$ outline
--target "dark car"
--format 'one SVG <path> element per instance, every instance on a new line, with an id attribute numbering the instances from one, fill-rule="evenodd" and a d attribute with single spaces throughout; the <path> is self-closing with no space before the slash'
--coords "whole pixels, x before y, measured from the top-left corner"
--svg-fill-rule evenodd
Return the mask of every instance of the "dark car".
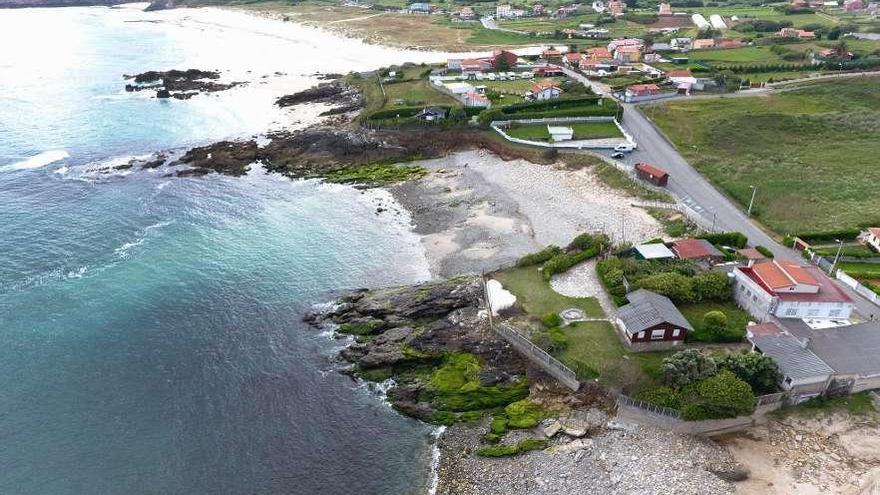
<path id="1" fill-rule="evenodd" d="M 613 159 L 620 159 L 624 158 L 624 153 L 620 152 L 615 152 L 610 155 L 610 157 Z"/>

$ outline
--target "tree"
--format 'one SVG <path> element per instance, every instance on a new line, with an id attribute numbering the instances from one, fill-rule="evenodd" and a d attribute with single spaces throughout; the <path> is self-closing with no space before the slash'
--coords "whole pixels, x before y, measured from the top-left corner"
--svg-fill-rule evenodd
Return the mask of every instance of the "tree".
<path id="1" fill-rule="evenodd" d="M 685 349 L 663 360 L 666 383 L 674 387 L 682 387 L 691 383 L 713 376 L 716 372 L 716 366 L 713 360 L 696 349 Z"/>
<path id="2" fill-rule="evenodd" d="M 728 319 L 726 314 L 720 311 L 715 310 L 713 311 L 708 311 L 703 318 L 703 325 L 709 333 L 717 337 L 721 336 L 727 329 L 728 323 Z"/>
<path id="3" fill-rule="evenodd" d="M 771 357 L 755 352 L 746 352 L 748 353 L 731 354 L 724 356 L 717 361 L 718 368 L 730 371 L 740 379 L 748 383 L 755 392 L 761 394 L 772 393 L 778 390 L 778 386 L 781 376 L 777 364 Z"/>
<path id="4" fill-rule="evenodd" d="M 544 325 L 548 328 L 558 327 L 562 325 L 563 321 L 561 317 L 558 313 L 554 312 L 549 312 L 542 316 L 542 321 Z"/>
<path id="5" fill-rule="evenodd" d="M 755 407 L 755 396 L 749 384 L 737 377 L 728 370 L 723 370 L 716 375 L 691 385 L 683 392 L 688 398 L 685 405 L 682 409 L 682 418 L 686 420 L 696 420 L 729 418 L 751 414 Z"/>

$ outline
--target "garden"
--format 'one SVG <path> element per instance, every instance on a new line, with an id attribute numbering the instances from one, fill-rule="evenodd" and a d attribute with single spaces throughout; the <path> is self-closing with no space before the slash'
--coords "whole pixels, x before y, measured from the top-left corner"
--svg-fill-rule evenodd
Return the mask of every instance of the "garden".
<path id="1" fill-rule="evenodd" d="M 552 125 L 558 125 L 572 128 L 573 132 L 572 140 L 584 140 L 614 138 L 622 138 L 623 136 L 620 130 L 614 122 L 580 122 L 575 123 L 549 124 Z M 522 125 L 512 124 L 505 132 L 512 137 L 528 140 L 547 142 L 551 141 L 551 137 L 547 129 L 547 124 Z"/>

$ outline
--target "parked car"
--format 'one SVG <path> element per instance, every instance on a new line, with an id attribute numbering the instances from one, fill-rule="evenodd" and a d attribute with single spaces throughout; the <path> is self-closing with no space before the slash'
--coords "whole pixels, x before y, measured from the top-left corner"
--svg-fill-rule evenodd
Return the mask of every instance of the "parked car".
<path id="1" fill-rule="evenodd" d="M 635 143 L 622 143 L 624 144 L 619 144 L 614 147 L 614 151 L 619 152 L 632 152 L 636 147 Z"/>
<path id="2" fill-rule="evenodd" d="M 615 152 L 610 155 L 610 157 L 613 159 L 621 159 L 625 157 L 624 153 L 620 152 Z"/>

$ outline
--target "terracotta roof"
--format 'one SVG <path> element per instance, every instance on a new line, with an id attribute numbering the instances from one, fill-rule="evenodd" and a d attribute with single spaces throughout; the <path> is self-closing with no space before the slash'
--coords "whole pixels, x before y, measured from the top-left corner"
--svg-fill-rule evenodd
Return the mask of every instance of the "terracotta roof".
<path id="1" fill-rule="evenodd" d="M 645 163 L 637 163 L 636 168 L 643 171 L 648 173 L 656 177 L 661 177 L 669 174 L 665 171 L 659 168 L 649 164 Z"/>
<path id="2" fill-rule="evenodd" d="M 755 264 L 752 268 L 755 275 L 762 281 L 764 286 L 775 292 L 780 289 L 791 287 L 795 285 L 795 281 L 787 275 L 786 271 L 782 269 L 773 261 Z"/>
<path id="3" fill-rule="evenodd" d="M 872 227 L 867 229 L 870 233 L 876 237 L 880 238 L 880 228 L 876 227 Z"/>
<path id="4" fill-rule="evenodd" d="M 595 59 L 601 59 L 605 58 L 609 59 L 612 58 L 612 55 L 608 49 L 603 47 L 598 47 L 596 48 L 592 48 L 588 49 L 586 53 L 590 58 Z"/>
<path id="5" fill-rule="evenodd" d="M 555 84 L 553 80 L 545 79 L 547 80 L 540 81 L 536 83 L 532 86 L 531 91 L 534 93 L 542 91 L 549 89 L 556 89 L 562 91 Z"/>
<path id="6" fill-rule="evenodd" d="M 788 276 L 795 280 L 797 283 L 802 284 L 816 285 L 818 282 L 808 271 L 806 267 L 789 260 L 783 260 L 774 262 L 789 275 Z"/>
<path id="7" fill-rule="evenodd" d="M 766 292 L 776 296 L 782 301 L 803 302 L 830 302 L 851 303 L 852 299 L 846 294 L 826 276 L 820 272 L 818 268 L 811 266 L 801 267 L 806 271 L 815 279 L 820 291 L 816 293 L 794 293 L 785 291 L 777 292 L 770 287 L 762 278 L 758 276 L 754 269 L 759 266 L 771 264 L 772 262 L 756 263 L 751 267 L 740 267 L 736 269 L 747 276 L 758 285 Z"/>
<path id="8" fill-rule="evenodd" d="M 680 258 L 687 259 L 698 259 L 710 257 L 721 257 L 724 255 L 709 242 L 703 239 L 682 239 L 673 243 L 673 249 Z"/>
<path id="9" fill-rule="evenodd" d="M 770 322 L 766 322 L 768 323 L 756 324 L 747 326 L 747 330 L 750 334 L 755 335 L 778 335 L 784 333 L 782 328 L 780 328 L 776 323 Z"/>

